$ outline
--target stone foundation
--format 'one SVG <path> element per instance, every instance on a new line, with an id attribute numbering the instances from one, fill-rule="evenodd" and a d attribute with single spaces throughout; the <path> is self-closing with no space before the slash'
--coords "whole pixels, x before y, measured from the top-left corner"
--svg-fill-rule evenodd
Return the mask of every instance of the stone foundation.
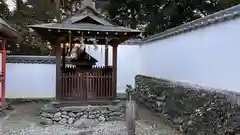
<path id="1" fill-rule="evenodd" d="M 65 107 L 55 108 L 54 106 L 49 104 L 45 106 L 41 112 L 42 125 L 43 124 L 72 124 L 77 121 L 81 119 L 88 119 L 95 120 L 100 122 L 117 120 L 121 120 L 124 118 L 125 110 L 125 105 L 122 103 L 117 104 L 119 105 L 97 106 L 83 106 L 69 107 Z"/>
<path id="2" fill-rule="evenodd" d="M 239 101 L 239 97 L 237 93 L 233 93 L 225 92 L 221 91 L 221 93 L 214 89 L 210 90 L 205 88 L 191 86 L 186 84 L 171 81 L 157 78 L 138 75 L 135 79 L 136 88 L 135 89 L 134 96 L 137 101 L 151 109 L 159 116 L 162 118 L 165 118 L 168 123 L 180 131 L 185 133 L 188 135 L 234 135 L 240 133 L 240 106 L 235 101 Z"/>

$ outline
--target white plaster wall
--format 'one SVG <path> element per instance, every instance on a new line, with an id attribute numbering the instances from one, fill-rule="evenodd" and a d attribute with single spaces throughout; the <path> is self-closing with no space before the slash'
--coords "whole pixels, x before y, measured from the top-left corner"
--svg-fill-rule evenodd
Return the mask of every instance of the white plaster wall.
<path id="1" fill-rule="evenodd" d="M 139 46 L 137 45 L 119 45 L 118 48 L 118 53 L 117 72 L 118 76 L 117 77 L 117 92 L 120 93 L 125 92 L 126 85 L 129 84 L 133 86 L 134 86 L 134 78 L 138 73 L 140 65 L 139 60 L 140 55 L 139 54 Z M 98 65 L 104 65 L 105 56 L 104 53 L 104 46 L 99 46 L 99 47 L 98 51 L 94 51 L 92 48 L 91 51 L 88 51 L 90 55 L 91 55 L 99 61 L 97 64 Z M 109 47 L 109 65 L 112 65 L 112 47 Z"/>
<path id="2" fill-rule="evenodd" d="M 21 64 L 7 63 L 6 84 L 6 97 L 9 98 L 50 98 L 55 97 L 55 87 L 56 81 L 55 74 L 56 76 L 55 64 Z"/>
<path id="3" fill-rule="evenodd" d="M 51 98 L 55 97 L 55 87 L 56 81 L 55 77 L 56 73 L 56 69 L 55 64 L 25 64 L 7 63 L 6 68 L 7 66 L 6 81 L 6 97 L 9 98 Z M 117 88 L 117 92 L 120 93 L 125 91 L 125 86 L 128 84 L 134 85 L 134 78 L 138 71 L 139 64 L 138 57 L 139 59 L 138 52 L 138 46 L 134 45 L 129 46 L 119 46 L 118 51 L 118 67 Z M 98 65 L 104 65 L 104 51 L 103 53 L 100 48 L 97 52 L 92 50 L 89 53 L 99 61 Z M 109 47 L 109 64 L 112 65 L 112 49 L 113 48 Z M 0 68 L 1 66 L 1 55 L 0 57 Z M 1 91 L 0 93 L 1 96 Z M 1 86 L 0 89 L 1 90 Z"/>
<path id="4" fill-rule="evenodd" d="M 142 45 L 140 51 L 141 67 L 140 71 L 142 74 L 164 78 L 172 80 L 185 82 L 193 84 L 197 84 L 209 87 L 233 90 L 234 91 L 240 92 L 240 47 L 240 40 L 239 36 L 240 28 L 240 18 L 233 20 L 222 23 L 217 24 L 190 32 L 176 36 Z"/>

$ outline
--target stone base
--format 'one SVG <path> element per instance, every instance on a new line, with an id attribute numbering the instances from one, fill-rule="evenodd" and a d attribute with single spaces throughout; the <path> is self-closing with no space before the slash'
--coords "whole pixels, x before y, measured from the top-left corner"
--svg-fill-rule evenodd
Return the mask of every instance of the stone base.
<path id="1" fill-rule="evenodd" d="M 107 121 L 117 120 L 121 120 L 124 119 L 125 109 L 125 105 L 122 103 L 120 103 L 116 105 L 95 106 L 80 106 L 62 107 L 56 108 L 56 107 L 50 104 L 45 105 L 41 112 L 41 119 L 44 120 L 40 123 L 45 124 L 72 124 L 76 121 L 80 119 L 87 119 L 96 120 L 100 122 Z"/>

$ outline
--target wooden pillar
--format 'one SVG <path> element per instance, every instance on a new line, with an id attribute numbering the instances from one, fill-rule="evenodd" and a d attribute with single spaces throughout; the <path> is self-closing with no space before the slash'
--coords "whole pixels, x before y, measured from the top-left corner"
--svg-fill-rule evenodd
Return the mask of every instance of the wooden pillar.
<path id="1" fill-rule="evenodd" d="M 108 56 L 109 58 L 108 51 L 108 45 L 105 45 L 105 67 L 108 66 Z"/>
<path id="2" fill-rule="evenodd" d="M 116 99 L 117 91 L 117 52 L 118 44 L 114 44 L 113 47 L 113 52 L 112 50 L 113 54 L 112 63 L 113 64 L 112 71 L 113 71 L 112 78 L 112 85 L 113 95 L 114 101 Z"/>
<path id="3" fill-rule="evenodd" d="M 61 96 L 61 39 L 59 36 L 56 40 L 55 46 L 56 50 L 55 48 L 56 54 L 56 100 L 60 100 Z"/>
<path id="4" fill-rule="evenodd" d="M 66 61 L 65 56 L 65 54 L 66 50 L 65 52 L 66 48 L 65 46 L 67 45 L 63 44 L 62 53 L 62 70 L 65 74 L 66 69 L 65 71 L 65 59 Z"/>

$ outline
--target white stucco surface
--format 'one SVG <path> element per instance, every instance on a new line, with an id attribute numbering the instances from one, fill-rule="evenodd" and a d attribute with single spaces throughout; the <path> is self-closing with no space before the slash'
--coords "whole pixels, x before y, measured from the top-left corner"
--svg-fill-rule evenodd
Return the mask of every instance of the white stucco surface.
<path id="1" fill-rule="evenodd" d="M 125 92 L 126 85 L 129 84 L 133 86 L 134 86 L 134 78 L 138 73 L 140 65 L 139 60 L 139 46 L 137 45 L 119 45 L 118 48 L 118 53 L 117 72 L 117 92 L 122 93 L 120 92 Z M 89 53 L 100 62 L 97 63 L 97 65 L 104 65 L 105 56 L 104 53 L 104 48 L 101 48 L 100 45 L 98 51 L 91 50 Z M 110 45 L 109 50 L 109 65 L 112 65 L 112 48 Z"/>
<path id="2" fill-rule="evenodd" d="M 55 89 L 56 79 L 55 77 L 56 73 L 56 69 L 55 64 L 27 64 L 19 63 L 21 64 L 11 63 L 7 63 L 6 86 L 6 97 L 9 98 L 50 98 L 55 97 Z M 117 89 L 118 93 L 124 92 L 127 84 L 134 85 L 134 76 L 137 74 L 139 65 L 138 56 L 138 46 L 119 46 L 118 51 L 118 66 Z M 104 65 L 104 54 L 101 50 L 95 51 L 90 51 L 90 54 L 94 57 L 99 61 L 98 65 Z M 109 47 L 109 64 L 112 65 L 112 49 L 113 48 Z M 0 59 L 1 61 L 1 56 Z"/>
<path id="3" fill-rule="evenodd" d="M 56 74 L 55 65 L 51 64 L 19 64 L 9 63 L 7 64 L 6 85 L 6 97 L 11 98 L 48 98 L 55 97 L 55 90 L 56 80 L 55 76 Z"/>
<path id="4" fill-rule="evenodd" d="M 152 42 L 146 44 L 141 46 L 140 52 L 141 56 L 141 68 L 140 72 L 146 75 L 159 77 L 168 79 L 176 81 L 180 81 L 185 82 L 192 84 L 197 84 L 209 87 L 233 90 L 234 91 L 240 92 L 240 61 L 239 63 L 240 53 L 239 54 L 240 47 L 239 43 L 240 39 L 239 37 L 240 27 L 240 18 L 228 21 L 221 23 L 216 24 L 190 32 L 182 34 L 165 39 Z"/>

